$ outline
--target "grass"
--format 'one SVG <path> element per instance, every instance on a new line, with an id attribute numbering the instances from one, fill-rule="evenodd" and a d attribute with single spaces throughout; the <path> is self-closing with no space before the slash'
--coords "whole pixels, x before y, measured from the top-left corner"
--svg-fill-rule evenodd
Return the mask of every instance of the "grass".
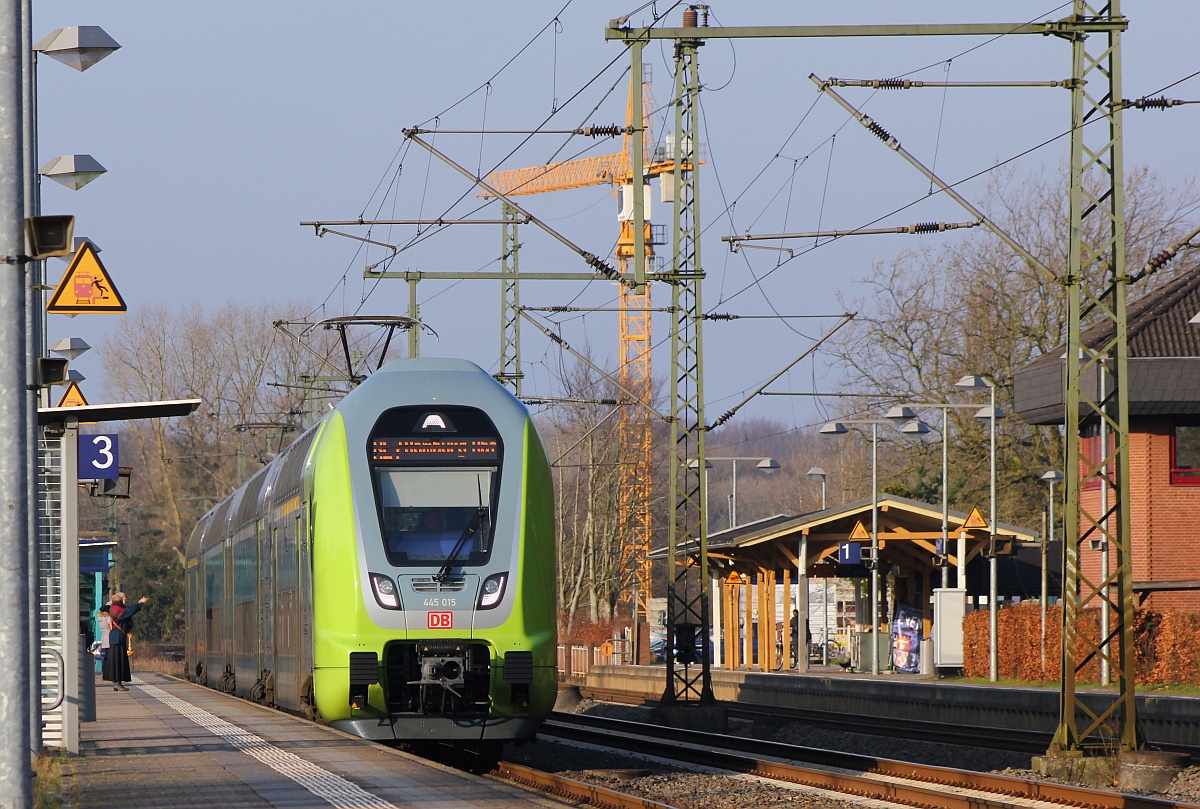
<path id="1" fill-rule="evenodd" d="M 186 677 L 185 662 L 168 656 L 156 656 L 140 655 L 135 653 L 131 661 L 131 669 L 135 672 L 151 672 L 162 673 L 181 678 Z"/>
<path id="2" fill-rule="evenodd" d="M 34 809 L 59 809 L 62 805 L 62 771 L 60 758 L 54 755 L 44 754 L 36 759 L 33 765 L 35 776 L 33 780 L 33 787 Z"/>

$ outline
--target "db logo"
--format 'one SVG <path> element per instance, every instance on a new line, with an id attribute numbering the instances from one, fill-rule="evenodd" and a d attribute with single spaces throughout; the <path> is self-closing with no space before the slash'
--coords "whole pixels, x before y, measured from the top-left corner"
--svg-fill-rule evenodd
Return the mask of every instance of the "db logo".
<path id="1" fill-rule="evenodd" d="M 437 612 L 427 612 L 427 629 L 453 629 L 453 612 L 447 611 L 439 611 Z"/>

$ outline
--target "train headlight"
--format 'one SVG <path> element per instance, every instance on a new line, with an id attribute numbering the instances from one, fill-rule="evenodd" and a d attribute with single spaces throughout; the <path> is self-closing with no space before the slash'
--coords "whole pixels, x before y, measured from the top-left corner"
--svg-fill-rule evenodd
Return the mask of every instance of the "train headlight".
<path id="1" fill-rule="evenodd" d="M 370 577 L 373 593 L 377 602 L 386 609 L 397 610 L 402 608 L 397 587 L 393 580 L 386 575 L 371 573 Z"/>
<path id="2" fill-rule="evenodd" d="M 481 587 L 478 609 L 489 609 L 495 607 L 503 596 L 508 573 L 500 573 L 492 575 L 485 579 Z"/>

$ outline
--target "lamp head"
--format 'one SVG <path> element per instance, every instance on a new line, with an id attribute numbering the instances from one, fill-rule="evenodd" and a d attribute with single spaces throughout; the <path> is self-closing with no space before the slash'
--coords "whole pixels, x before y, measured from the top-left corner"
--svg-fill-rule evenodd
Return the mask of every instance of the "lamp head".
<path id="1" fill-rule="evenodd" d="M 808 476 L 814 477 L 825 478 L 826 477 L 826 473 L 824 469 L 819 467 L 812 467 L 807 473 Z"/>
<path id="2" fill-rule="evenodd" d="M 834 421 L 825 424 L 819 429 L 819 433 L 824 434 L 843 434 L 849 431 L 843 423 Z"/>
<path id="3" fill-rule="evenodd" d="M 687 467 L 690 469 L 699 469 L 699 463 L 697 459 L 692 459 L 687 462 Z M 713 464 L 706 459 L 704 463 L 704 468 L 709 469 L 713 468 Z"/>
<path id="4" fill-rule="evenodd" d="M 958 387 L 973 389 L 985 389 L 995 386 L 992 381 L 982 376 L 976 375 L 968 375 L 963 377 L 954 384 Z"/>
<path id="5" fill-rule="evenodd" d="M 764 458 L 757 463 L 756 467 L 761 470 L 768 471 L 779 469 L 781 467 L 778 461 L 772 458 Z"/>
<path id="6" fill-rule="evenodd" d="M 987 406 L 980 409 L 976 414 L 976 418 L 983 420 L 990 420 L 992 417 L 993 408 L 991 406 Z M 995 420 L 999 421 L 1006 418 L 1007 414 L 998 407 L 995 407 Z"/>
<path id="7" fill-rule="evenodd" d="M 907 406 L 900 405 L 892 407 L 885 415 L 885 419 L 900 421 L 909 421 L 917 418 L 916 412 Z"/>
<path id="8" fill-rule="evenodd" d="M 901 433 L 916 434 L 926 434 L 930 432 L 930 428 L 918 419 L 913 418 L 904 425 L 901 429 Z"/>
<path id="9" fill-rule="evenodd" d="M 72 26 L 64 28 L 56 29 L 40 40 L 33 46 L 34 50 L 82 72 L 121 47 L 117 42 L 98 26 Z"/>
<path id="10" fill-rule="evenodd" d="M 1064 475 L 1056 470 L 1048 470 L 1040 476 L 1040 479 L 1050 484 L 1051 484 L 1064 480 Z"/>

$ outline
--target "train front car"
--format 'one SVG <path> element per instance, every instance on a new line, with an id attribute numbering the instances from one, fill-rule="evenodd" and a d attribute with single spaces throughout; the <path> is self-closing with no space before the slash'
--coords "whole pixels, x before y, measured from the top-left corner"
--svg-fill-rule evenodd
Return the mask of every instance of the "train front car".
<path id="1" fill-rule="evenodd" d="M 552 708 L 557 690 L 552 480 L 544 450 L 527 409 L 482 369 L 466 361 L 422 359 L 394 361 L 370 377 L 328 416 L 310 455 L 313 673 L 312 690 L 318 711 L 330 724 L 363 737 L 382 740 L 492 742 L 529 737 Z"/>

